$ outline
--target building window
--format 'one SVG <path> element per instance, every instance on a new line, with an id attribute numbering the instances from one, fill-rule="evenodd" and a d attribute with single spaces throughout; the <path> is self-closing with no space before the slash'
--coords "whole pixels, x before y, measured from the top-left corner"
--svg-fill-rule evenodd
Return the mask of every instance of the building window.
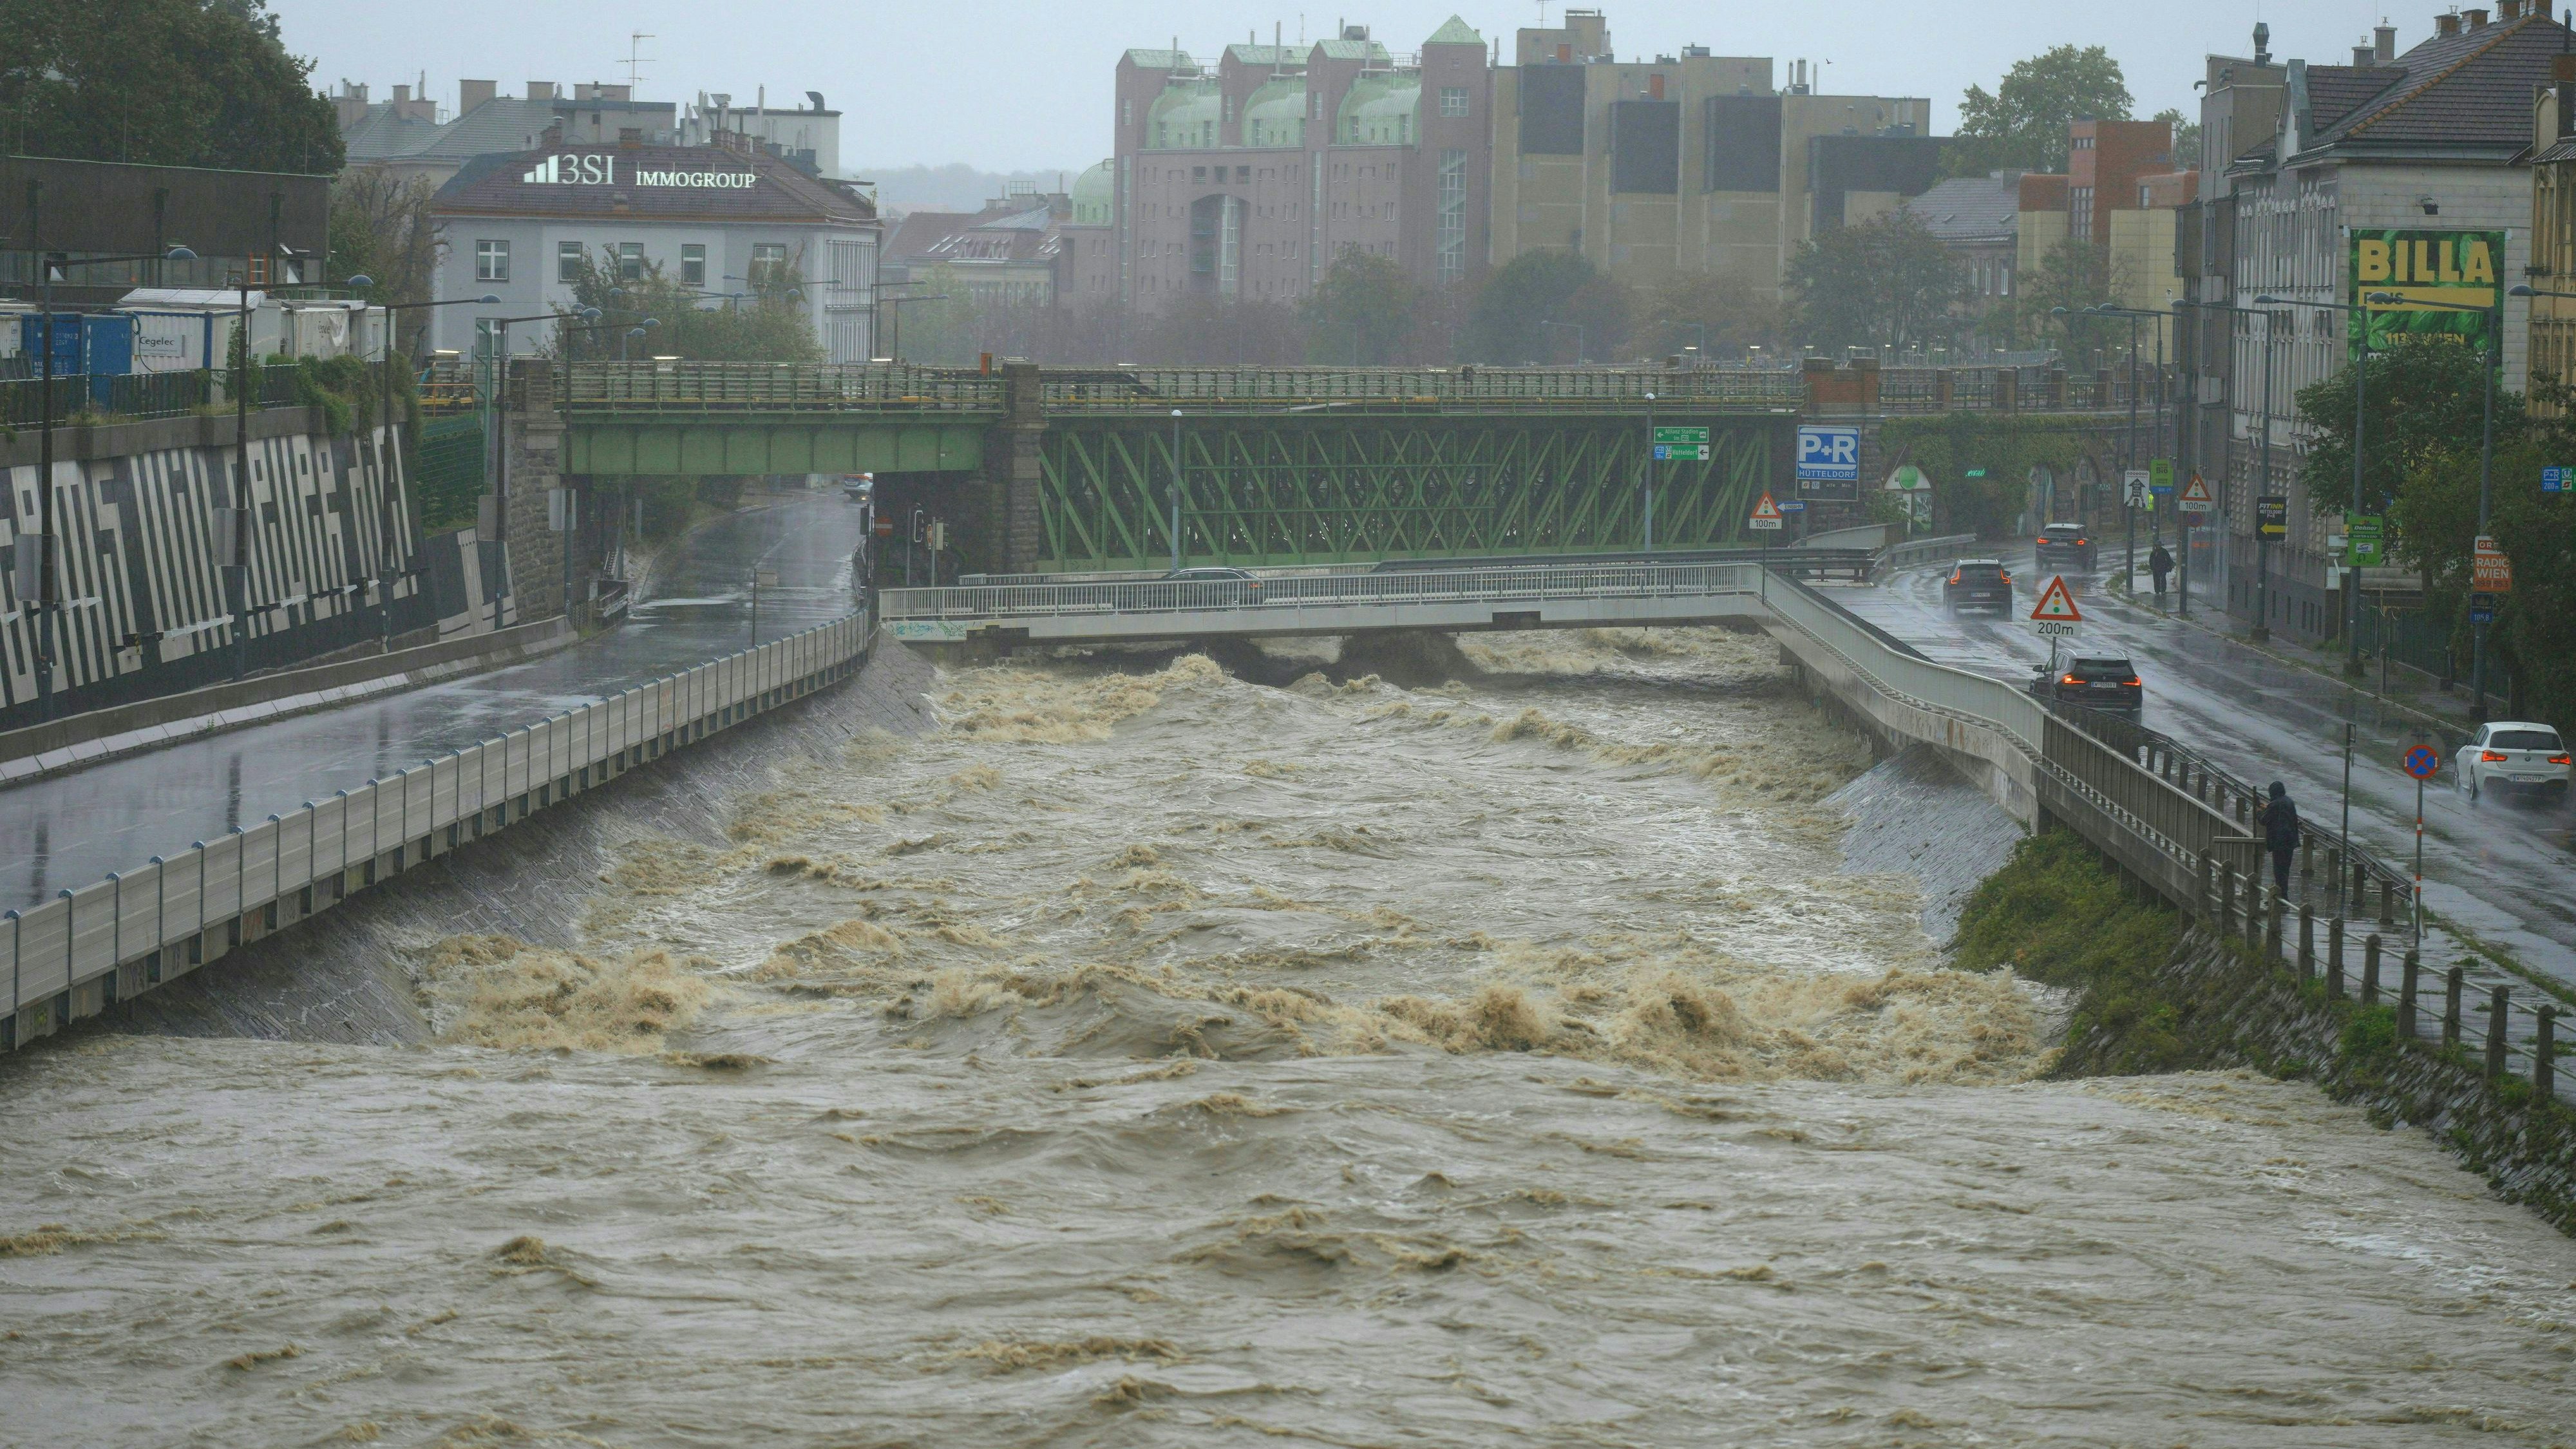
<path id="1" fill-rule="evenodd" d="M 476 241 L 476 280 L 483 282 L 509 282 L 510 243 L 506 240 L 485 239 Z"/>
<path id="2" fill-rule="evenodd" d="M 783 274 L 786 264 L 786 248 L 785 243 L 756 243 L 752 249 L 751 267 L 747 277 L 756 285 L 772 285 L 783 281 Z"/>
<path id="3" fill-rule="evenodd" d="M 2094 189 L 2090 187 L 2069 187 L 2069 237 L 2087 241 L 2092 240 L 2094 229 Z"/>
<path id="4" fill-rule="evenodd" d="M 1441 87 L 1439 91 L 1439 114 L 1445 117 L 1463 117 L 1470 114 L 1468 89 L 1464 87 Z"/>
<path id="5" fill-rule="evenodd" d="M 1438 175 L 1435 267 L 1437 279 L 1442 284 L 1454 283 L 1463 276 L 1466 247 L 1467 171 L 1467 153 L 1465 149 L 1453 148 L 1442 151 Z"/>
<path id="6" fill-rule="evenodd" d="M 569 283 L 579 281 L 583 270 L 583 245 L 577 241 L 559 241 L 558 246 L 558 281 Z"/>
<path id="7" fill-rule="evenodd" d="M 644 245 L 639 242 L 625 242 L 617 245 L 617 262 L 618 274 L 621 280 L 641 280 L 644 270 Z"/>
<path id="8" fill-rule="evenodd" d="M 680 250 L 682 285 L 700 289 L 706 285 L 706 248 L 704 244 L 683 244 Z"/>
<path id="9" fill-rule="evenodd" d="M 475 322 L 475 351 L 478 356 L 490 356 L 496 351 L 500 334 L 497 320 L 490 318 L 477 318 Z"/>

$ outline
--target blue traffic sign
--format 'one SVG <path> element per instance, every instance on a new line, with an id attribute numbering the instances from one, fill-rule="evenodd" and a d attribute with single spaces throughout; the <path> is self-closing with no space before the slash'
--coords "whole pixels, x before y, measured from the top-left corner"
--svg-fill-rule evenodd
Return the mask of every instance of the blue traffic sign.
<path id="1" fill-rule="evenodd" d="M 2432 746 L 2419 744 L 2409 749 L 2403 758 L 2402 766 L 2406 773 L 2419 781 L 2431 779 L 2439 773 L 2442 758 Z"/>
<path id="2" fill-rule="evenodd" d="M 2576 467 L 2553 467 L 2543 467 L 2541 474 L 2541 487 L 2543 492 L 2553 493 L 2571 491 L 2571 483 L 2576 483 Z"/>
<path id="3" fill-rule="evenodd" d="M 1859 478 L 1861 436 L 1858 427 L 1802 426 L 1797 429 L 1796 478 L 1801 480 L 1857 482 Z"/>

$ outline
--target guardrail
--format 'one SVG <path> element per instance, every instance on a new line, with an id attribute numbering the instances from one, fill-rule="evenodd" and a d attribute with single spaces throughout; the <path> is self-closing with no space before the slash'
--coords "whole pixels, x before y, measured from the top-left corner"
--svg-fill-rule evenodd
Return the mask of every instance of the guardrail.
<path id="1" fill-rule="evenodd" d="M 1574 599 L 1672 597 L 1757 593 L 1762 570 L 1753 563 L 1534 565 L 1349 574 L 1307 574 L 1244 579 L 1148 580 L 1113 582 L 1017 583 L 884 590 L 879 597 L 883 618 L 895 622 L 1105 614 L 1127 615 L 1257 611 L 1342 604 L 1511 603 Z"/>
<path id="2" fill-rule="evenodd" d="M 1939 561 L 1957 559 L 1975 550 L 1982 541 L 1977 535 L 1967 534 L 1903 541 L 1889 545 L 1879 556 L 1873 576 L 1881 579 L 1898 570 L 1925 566 Z"/>
<path id="3" fill-rule="evenodd" d="M 348 896 L 678 749 L 846 677 L 863 660 L 872 626 L 864 614 L 854 614 L 552 716 L 228 834 L 21 911 L 0 915 L 0 1046 L 11 1049 L 152 988 L 337 903 Z"/>

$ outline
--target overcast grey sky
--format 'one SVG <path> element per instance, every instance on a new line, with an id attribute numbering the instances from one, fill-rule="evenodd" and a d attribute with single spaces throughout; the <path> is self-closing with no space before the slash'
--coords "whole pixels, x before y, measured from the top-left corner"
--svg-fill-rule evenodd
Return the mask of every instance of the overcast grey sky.
<path id="1" fill-rule="evenodd" d="M 388 5 L 379 0 L 272 0 L 290 50 L 315 59 L 314 82 L 328 89 L 343 77 L 385 87 L 427 76 L 429 95 L 452 109 L 460 76 L 498 80 L 505 94 L 522 94 L 525 80 L 624 80 L 630 31 L 650 32 L 639 97 L 686 100 L 701 90 L 729 92 L 742 105 L 764 84 L 773 103 L 796 104 L 811 89 L 844 112 L 842 154 L 851 165 L 969 163 L 987 169 L 1081 168 L 1106 154 L 1112 68 L 1124 47 L 1181 45 L 1203 57 L 1250 34 L 1321 37 L 1342 20 L 1368 24 L 1389 50 L 1406 55 L 1453 12 L 1494 40 L 1538 19 L 1535 0 L 1332 0 L 1335 9 L 1280 8 L 1294 0 L 1080 0 L 1045 4 L 974 0 L 620 0 L 444 0 L 434 5 Z M 2398 26 L 2401 50 L 2427 37 L 2436 6 L 2423 0 L 2400 12 L 2362 0 L 1918 0 L 1914 3 L 1710 0 L 1600 0 L 1621 57 L 1703 43 L 1722 53 L 1823 61 L 1826 90 L 1931 98 L 1936 128 L 1947 133 L 1966 85 L 1992 85 L 2013 60 L 2060 43 L 2104 44 L 2122 64 L 2143 116 L 2169 105 L 2191 110 L 2204 53 L 2243 53 L 2257 18 L 2270 21 L 2276 54 L 2339 61 L 2384 13 Z"/>

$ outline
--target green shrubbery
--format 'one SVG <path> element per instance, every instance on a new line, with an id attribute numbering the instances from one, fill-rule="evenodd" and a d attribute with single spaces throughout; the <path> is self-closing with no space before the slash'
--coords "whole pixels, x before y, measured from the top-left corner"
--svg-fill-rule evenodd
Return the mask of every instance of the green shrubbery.
<path id="1" fill-rule="evenodd" d="M 2007 865 L 1979 886 L 1964 906 L 1955 951 L 1958 965 L 1979 971 L 2008 966 L 2037 982 L 2082 993 L 2069 1027 L 2071 1041 L 2098 1027 L 2122 1044 L 2113 1070 L 2131 1072 L 2167 1071 L 2190 1065 L 2183 1011 L 2161 993 L 2156 977 L 2179 945 L 2183 922 L 2171 909 L 2139 899 L 2080 837 L 2060 830 L 2028 838 L 2018 845 Z"/>

